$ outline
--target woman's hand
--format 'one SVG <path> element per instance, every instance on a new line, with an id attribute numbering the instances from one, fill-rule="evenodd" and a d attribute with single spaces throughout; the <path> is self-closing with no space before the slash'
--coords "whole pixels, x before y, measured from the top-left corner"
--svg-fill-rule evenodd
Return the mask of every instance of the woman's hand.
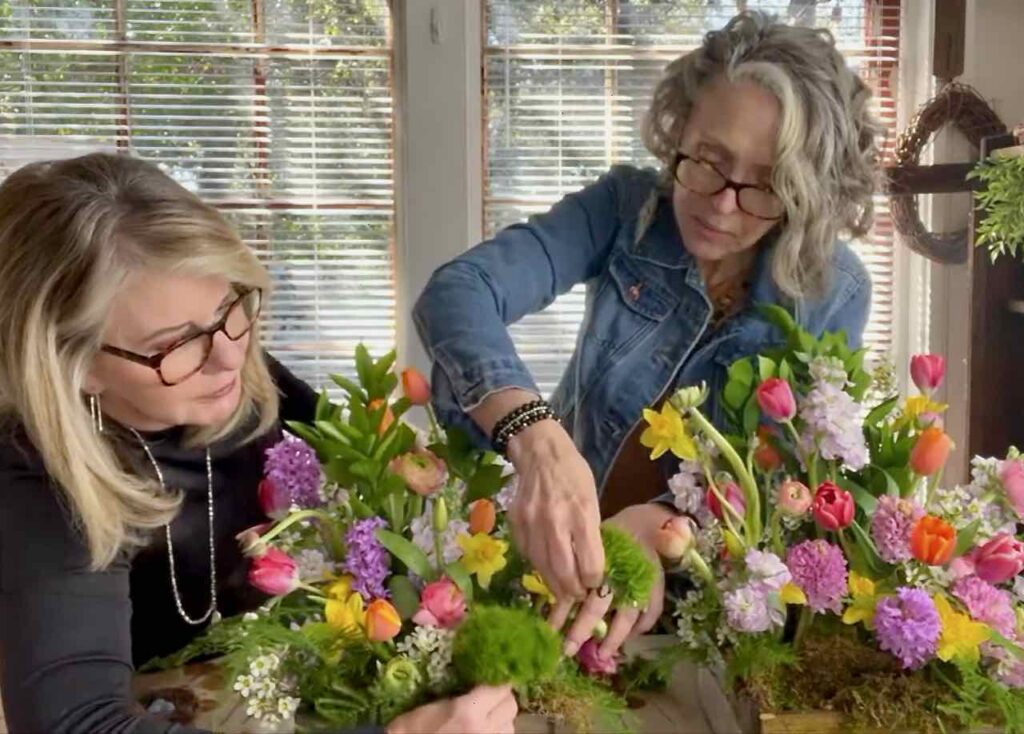
<path id="1" fill-rule="evenodd" d="M 545 581 L 555 596 L 570 602 L 582 599 L 589 589 L 596 589 L 602 582 L 605 560 L 600 531 L 600 511 L 593 473 L 566 431 L 555 420 L 543 420 L 516 434 L 509 443 L 509 455 L 518 475 L 518 490 L 509 514 L 515 540 L 520 550 Z"/>
<path id="2" fill-rule="evenodd" d="M 627 507 L 607 521 L 627 531 L 641 544 L 656 563 L 658 574 L 647 609 L 626 608 L 617 610 L 598 652 L 603 656 L 614 655 L 626 639 L 648 632 L 657 621 L 663 609 L 665 584 L 664 576 L 655 546 L 656 532 L 665 522 L 676 515 L 670 510 L 659 504 L 650 503 Z M 567 632 L 564 651 L 567 656 L 573 656 L 586 640 L 591 637 L 594 629 L 609 610 L 614 600 L 607 589 L 601 589 L 588 595 L 581 606 L 574 621 Z M 558 630 L 563 627 L 574 605 L 572 600 L 560 600 L 555 606 L 549 618 L 550 623 Z"/>
<path id="3" fill-rule="evenodd" d="M 437 701 L 417 708 L 393 720 L 385 729 L 388 734 L 514 734 L 514 721 L 518 712 L 518 706 L 510 685 L 496 687 L 478 686 L 463 696 Z"/>

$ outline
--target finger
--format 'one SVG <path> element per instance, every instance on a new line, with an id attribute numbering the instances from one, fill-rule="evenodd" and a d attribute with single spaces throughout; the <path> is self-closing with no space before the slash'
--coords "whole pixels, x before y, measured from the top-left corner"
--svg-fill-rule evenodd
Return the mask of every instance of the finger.
<path id="1" fill-rule="evenodd" d="M 596 589 L 602 584 L 605 570 L 605 560 L 603 544 L 600 533 L 600 512 L 595 494 L 587 504 L 591 505 L 574 517 L 574 523 L 571 532 L 577 566 L 582 584 L 586 589 Z"/>
<path id="2" fill-rule="evenodd" d="M 515 696 L 511 695 L 503 699 L 499 705 L 490 712 L 487 718 L 488 732 L 494 731 L 499 732 L 514 732 L 514 722 L 518 712 L 518 705 Z"/>
<path id="3" fill-rule="evenodd" d="M 654 585 L 647 609 L 640 614 L 639 618 L 628 636 L 631 638 L 641 635 L 652 629 L 660 617 L 663 610 L 663 605 L 664 593 L 663 582 L 659 582 Z"/>
<path id="4" fill-rule="evenodd" d="M 549 571 L 559 591 L 552 589 L 557 597 L 570 597 L 580 600 L 585 596 L 586 592 L 580 582 L 570 537 L 565 531 L 564 527 L 560 528 L 549 519 L 548 523 L 555 526 L 546 528 L 546 540 Z"/>
<path id="5" fill-rule="evenodd" d="M 592 636 L 595 627 L 598 623 L 610 609 L 613 597 L 609 589 L 603 588 L 588 595 L 567 634 L 563 653 L 568 657 L 573 657 L 585 641 Z"/>
<path id="6" fill-rule="evenodd" d="M 557 631 L 561 630 L 569 616 L 570 613 L 576 602 L 572 599 L 558 599 L 555 604 L 548 618 L 548 622 L 551 627 Z"/>
<path id="7" fill-rule="evenodd" d="M 484 711 L 489 713 L 493 711 L 503 703 L 507 698 L 513 698 L 511 683 L 498 686 L 482 685 L 476 686 L 461 698 Z"/>
<path id="8" fill-rule="evenodd" d="M 639 609 L 629 607 L 617 611 L 610 626 L 608 634 L 602 642 L 599 648 L 599 654 L 606 657 L 614 655 L 626 639 L 639 618 L 640 614 Z"/>

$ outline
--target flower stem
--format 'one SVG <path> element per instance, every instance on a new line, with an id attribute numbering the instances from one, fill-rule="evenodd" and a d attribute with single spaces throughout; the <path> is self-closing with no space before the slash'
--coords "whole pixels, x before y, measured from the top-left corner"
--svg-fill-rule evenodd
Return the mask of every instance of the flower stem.
<path id="1" fill-rule="evenodd" d="M 733 518 L 739 523 L 740 527 L 746 528 L 744 519 L 740 514 L 727 500 L 722 494 L 711 475 L 709 467 L 702 462 L 702 468 L 710 490 L 719 502 L 722 509 L 722 519 L 726 526 L 737 538 L 741 538 L 736 528 L 733 524 Z"/>
<path id="2" fill-rule="evenodd" d="M 807 630 L 812 620 L 813 612 L 809 607 L 805 606 L 801 608 L 794 637 L 794 648 L 799 649 L 807 633 Z"/>
<path id="3" fill-rule="evenodd" d="M 777 508 L 773 512 L 769 521 L 771 538 L 773 549 L 776 555 L 782 558 L 785 553 L 785 548 L 782 541 L 781 534 L 781 521 L 780 514 Z"/>
<path id="4" fill-rule="evenodd" d="M 302 520 L 317 517 L 327 522 L 331 522 L 332 518 L 328 513 L 318 510 L 301 510 L 290 515 L 280 521 L 266 533 L 261 537 L 261 541 L 268 542 L 279 535 L 286 529 L 292 525 Z"/>
<path id="5" fill-rule="evenodd" d="M 424 406 L 427 415 L 430 428 L 430 438 L 432 443 L 439 443 L 443 438 L 441 429 L 432 405 L 429 403 Z"/>
<path id="6" fill-rule="evenodd" d="M 718 589 L 715 583 L 714 577 L 712 572 L 704 560 L 695 549 L 691 548 L 685 557 L 689 567 L 693 568 L 697 575 L 703 580 L 714 595 L 718 597 Z"/>

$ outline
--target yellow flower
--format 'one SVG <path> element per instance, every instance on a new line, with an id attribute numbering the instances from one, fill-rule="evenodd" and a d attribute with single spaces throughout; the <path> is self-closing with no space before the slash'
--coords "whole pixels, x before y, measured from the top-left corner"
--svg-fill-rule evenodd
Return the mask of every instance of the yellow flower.
<path id="1" fill-rule="evenodd" d="M 931 400 L 926 395 L 918 395 L 907 398 L 904 404 L 901 417 L 895 421 L 895 428 L 900 429 L 915 423 L 923 414 L 938 414 L 946 411 L 949 405 L 936 402 Z"/>
<path id="2" fill-rule="evenodd" d="M 640 437 L 640 441 L 643 446 L 652 449 L 651 460 L 657 459 L 669 450 L 677 457 L 682 459 L 693 460 L 697 457 L 696 443 L 687 431 L 681 415 L 667 400 L 663 405 L 660 413 L 647 408 L 643 409 L 643 418 L 649 424 Z"/>
<path id="3" fill-rule="evenodd" d="M 508 548 L 508 542 L 494 538 L 484 533 L 478 533 L 471 536 L 464 533 L 457 536 L 456 540 L 464 554 L 461 560 L 462 565 L 472 574 L 476 574 L 478 582 L 483 589 L 487 589 L 493 575 L 502 569 L 507 565 L 505 554 Z"/>
<path id="4" fill-rule="evenodd" d="M 543 580 L 539 573 L 534 572 L 522 576 L 521 582 L 525 590 L 531 593 L 543 596 L 545 600 L 548 604 L 552 605 L 556 602 L 556 598 Z"/>
<path id="5" fill-rule="evenodd" d="M 942 630 L 938 645 L 937 656 L 942 660 L 947 662 L 955 658 L 967 662 L 977 662 L 980 658 L 979 645 L 991 638 L 991 630 L 987 625 L 973 620 L 967 615 L 955 610 L 943 594 L 935 594 L 934 603 L 942 624 Z"/>
<path id="6" fill-rule="evenodd" d="M 328 587 L 326 593 L 329 598 L 345 601 L 352 593 L 352 587 L 354 580 L 351 575 L 344 575 Z"/>
<path id="7" fill-rule="evenodd" d="M 328 625 L 340 631 L 361 633 L 365 630 L 366 612 L 361 594 L 353 593 L 343 599 L 335 598 L 329 598 L 326 603 L 325 615 Z"/>
<path id="8" fill-rule="evenodd" d="M 791 582 L 787 582 L 781 589 L 779 595 L 780 600 L 785 604 L 790 605 L 807 605 L 806 595 L 801 588 Z"/>
<path id="9" fill-rule="evenodd" d="M 873 629 L 873 621 L 878 600 L 874 581 L 853 571 L 849 575 L 848 583 L 852 598 L 852 602 L 843 613 L 842 620 L 845 624 L 851 625 L 863 622 L 864 626 L 868 629 Z"/>

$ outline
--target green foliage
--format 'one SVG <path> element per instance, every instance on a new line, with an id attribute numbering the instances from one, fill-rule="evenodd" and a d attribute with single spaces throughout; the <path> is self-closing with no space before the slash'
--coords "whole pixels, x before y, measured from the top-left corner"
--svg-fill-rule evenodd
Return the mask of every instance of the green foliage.
<path id="1" fill-rule="evenodd" d="M 1024 156 L 1004 157 L 995 156 L 979 162 L 969 174 L 967 178 L 980 180 L 985 186 L 974 193 L 975 207 L 984 213 L 978 220 L 976 246 L 987 246 L 992 262 L 1002 255 L 1018 258 L 1018 251 L 1024 241 Z"/>
<path id="2" fill-rule="evenodd" d="M 784 642 L 771 634 L 741 635 L 728 656 L 726 668 L 726 680 L 730 687 L 740 680 L 746 680 L 761 675 L 773 675 L 781 668 L 792 666 L 797 662 L 797 656 L 792 644 Z"/>
<path id="3" fill-rule="evenodd" d="M 654 584 L 657 578 L 657 569 L 654 561 L 628 532 L 605 523 L 600 529 L 605 553 L 605 565 L 606 579 L 618 606 L 642 607 L 647 604 Z"/>
<path id="4" fill-rule="evenodd" d="M 581 672 L 572 660 L 563 660 L 553 677 L 527 687 L 527 694 L 522 704 L 525 711 L 542 715 L 563 725 L 565 730 L 586 734 L 596 731 L 610 734 L 633 731 L 627 709 L 625 697 L 614 692 L 599 681 Z M 599 718 L 594 720 L 594 711 L 598 712 Z"/>
<path id="5" fill-rule="evenodd" d="M 1024 734 L 1024 691 L 1009 688 L 982 672 L 977 665 L 962 664 L 957 666 L 960 680 L 960 684 L 950 683 L 957 695 L 957 700 L 939 707 L 943 713 L 953 718 L 966 730 L 970 731 L 985 725 L 999 724 L 1007 734 Z"/>
<path id="6" fill-rule="evenodd" d="M 510 683 L 520 686 L 548 679 L 554 674 L 561 657 L 560 637 L 544 620 L 530 610 L 480 604 L 473 607 L 457 631 L 453 645 L 453 665 L 460 679 L 469 686 L 480 684 L 495 685 Z"/>

